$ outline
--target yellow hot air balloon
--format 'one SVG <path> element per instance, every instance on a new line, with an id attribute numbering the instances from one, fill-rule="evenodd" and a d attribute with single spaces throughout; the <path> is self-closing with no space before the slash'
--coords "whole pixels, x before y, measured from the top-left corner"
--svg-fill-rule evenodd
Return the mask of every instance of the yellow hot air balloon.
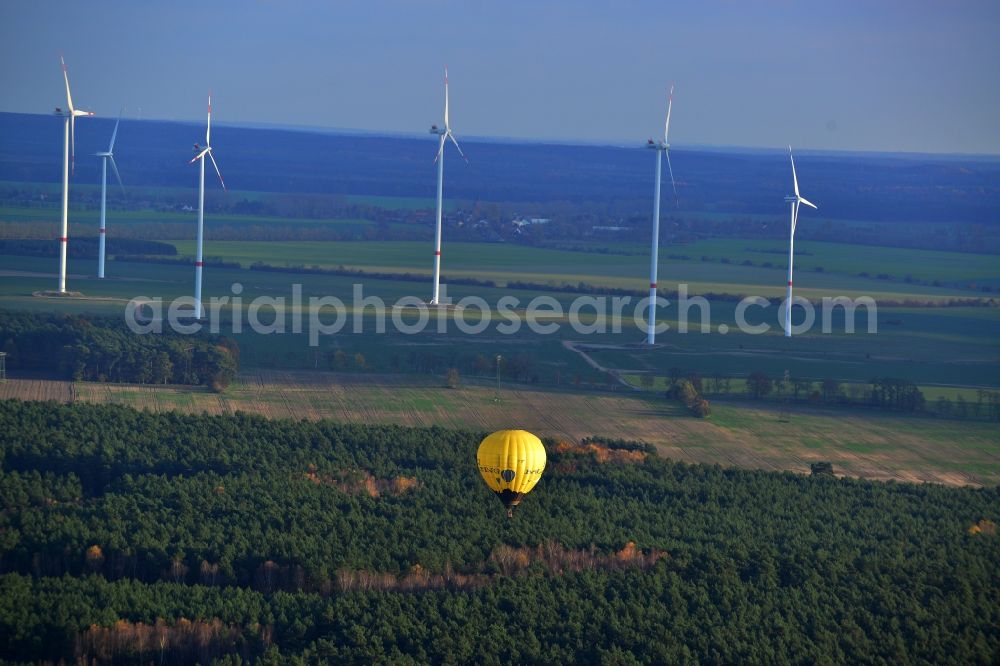
<path id="1" fill-rule="evenodd" d="M 525 494 L 531 491 L 540 479 L 546 465 L 546 453 L 543 445 L 539 438 L 525 430 L 502 430 L 487 436 L 480 444 L 477 455 L 478 468 L 486 483 L 497 495 L 506 508 L 508 517 L 513 517 L 513 507 L 518 505 Z"/>

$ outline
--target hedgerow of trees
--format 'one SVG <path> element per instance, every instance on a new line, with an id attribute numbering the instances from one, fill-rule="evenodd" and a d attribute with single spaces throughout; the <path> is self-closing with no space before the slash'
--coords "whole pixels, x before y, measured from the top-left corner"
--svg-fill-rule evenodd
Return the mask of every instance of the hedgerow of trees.
<path id="1" fill-rule="evenodd" d="M 124 238 L 109 238 L 106 242 L 106 252 L 110 255 L 130 254 L 135 255 L 177 255 L 177 250 L 174 244 L 151 240 Z M 32 239 L 19 239 L 0 239 L 0 255 L 45 256 L 59 256 L 59 243 L 54 240 Z M 67 253 L 69 258 L 97 258 L 99 254 L 99 237 L 75 236 L 72 243 L 67 243 Z"/>
<path id="2" fill-rule="evenodd" d="M 761 370 L 755 370 L 734 386 L 734 379 L 717 373 L 705 381 L 697 372 L 672 367 L 665 377 L 668 398 L 679 398 L 678 389 L 687 381 L 699 396 L 704 392 L 710 395 L 738 395 L 742 383 L 742 393 L 756 400 L 764 399 L 869 408 L 878 410 L 932 415 L 949 418 L 1000 421 L 1000 390 L 976 389 L 974 399 L 968 399 L 958 392 L 953 399 L 941 396 L 929 402 L 918 386 L 910 380 L 891 377 L 875 377 L 865 384 L 842 382 L 832 378 L 816 379 L 789 376 L 773 377 Z M 649 373 L 640 376 L 640 383 L 648 390 L 655 385 L 656 375 Z M 692 400 L 690 390 L 682 388 L 688 399 L 681 399 L 686 404 Z"/>

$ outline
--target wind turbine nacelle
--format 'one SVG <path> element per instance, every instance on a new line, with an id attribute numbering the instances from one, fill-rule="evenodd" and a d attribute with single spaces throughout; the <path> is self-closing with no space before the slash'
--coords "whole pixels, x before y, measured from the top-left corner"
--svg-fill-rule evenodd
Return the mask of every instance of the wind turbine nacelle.
<path id="1" fill-rule="evenodd" d="M 429 133 L 436 135 L 441 135 L 443 134 L 447 131 L 443 129 L 436 125 L 432 125 L 429 131 Z"/>

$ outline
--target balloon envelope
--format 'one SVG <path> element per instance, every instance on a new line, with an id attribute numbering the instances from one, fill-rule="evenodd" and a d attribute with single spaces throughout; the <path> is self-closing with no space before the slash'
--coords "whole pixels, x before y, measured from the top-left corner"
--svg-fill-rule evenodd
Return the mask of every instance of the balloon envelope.
<path id="1" fill-rule="evenodd" d="M 541 441 L 538 437 L 524 430 L 503 430 L 487 436 L 480 444 L 477 455 L 479 470 L 485 482 L 498 497 L 507 509 L 508 516 L 512 516 L 512 508 L 519 504 L 524 495 L 531 491 L 540 479 L 546 465 L 546 453 Z"/>

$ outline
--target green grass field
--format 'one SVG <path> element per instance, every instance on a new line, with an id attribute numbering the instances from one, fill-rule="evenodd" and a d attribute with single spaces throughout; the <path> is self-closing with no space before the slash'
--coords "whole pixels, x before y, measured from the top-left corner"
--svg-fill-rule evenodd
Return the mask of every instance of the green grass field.
<path id="1" fill-rule="evenodd" d="M 822 267 L 824 272 L 852 275 L 867 273 L 873 277 L 882 274 L 892 275 L 897 281 L 909 276 L 929 282 L 968 283 L 979 285 L 1000 285 L 1000 269 L 997 257 L 993 255 L 856 245 L 815 241 L 796 238 L 795 269 L 811 274 L 818 267 Z M 787 243 L 775 240 L 709 239 L 687 244 L 661 248 L 661 255 L 682 254 L 697 260 L 704 256 L 717 261 L 727 259 L 737 265 L 748 259 L 758 265 L 768 261 L 780 268 L 787 268 Z M 633 245 L 635 251 L 647 252 L 649 248 Z"/>
<path id="2" fill-rule="evenodd" d="M 282 217 L 224 214 L 213 214 L 210 221 L 215 227 L 228 226 L 244 227 L 249 226 L 329 225 L 341 229 L 359 229 L 376 226 L 374 221 L 354 218 L 328 218 Z M 107 224 L 110 229 L 153 223 L 191 226 L 190 235 L 194 233 L 193 226 L 196 220 L 196 212 L 143 210 L 131 211 L 108 209 L 106 216 Z M 33 208 L 0 207 L 0 222 L 28 222 L 51 226 L 59 225 L 60 211 L 55 207 Z M 96 236 L 100 212 L 95 209 L 77 209 L 70 212 L 70 235 Z M 390 228 L 407 226 L 399 224 L 389 224 Z"/>
<path id="3" fill-rule="evenodd" d="M 1000 268 L 994 255 L 846 244 L 797 238 L 795 267 L 811 280 L 818 267 L 822 272 L 854 277 L 866 272 L 872 280 L 880 274 L 892 276 L 892 281 L 878 280 L 883 289 L 896 290 L 908 275 L 917 280 L 932 284 L 936 279 L 946 286 L 1000 286 Z M 669 273 L 669 266 L 728 261 L 729 267 L 742 267 L 743 261 L 749 261 L 759 268 L 769 261 L 773 270 L 785 271 L 787 267 L 787 245 L 784 240 L 768 239 L 706 239 L 682 244 L 660 243 L 660 263 Z M 648 256 L 649 246 L 645 243 L 614 243 L 590 241 L 572 241 L 558 245 L 594 254 L 610 251 L 631 256 L 631 262 L 643 263 L 642 257 Z M 674 259 L 670 256 L 687 256 L 686 260 Z M 718 265 L 708 270 L 719 270 Z"/>
<path id="4" fill-rule="evenodd" d="M 646 261 L 637 256 L 585 253 L 501 244 L 471 243 L 451 243 L 444 247 L 442 270 L 448 275 L 498 281 L 522 280 L 554 284 L 587 282 L 594 285 L 641 290 L 648 284 Z M 280 266 L 352 267 L 372 271 L 431 273 L 432 263 L 429 244 L 416 242 L 288 242 L 279 244 L 253 241 L 213 241 L 205 244 L 206 255 L 217 256 L 246 265 L 259 261 Z M 680 283 L 688 284 L 690 293 L 724 293 L 773 297 L 783 295 L 786 276 L 784 269 L 668 259 L 669 249 L 661 255 L 661 283 L 670 290 Z M 883 300 L 912 298 L 933 300 L 954 297 L 976 297 L 982 295 L 976 292 L 860 277 L 855 275 L 801 271 L 797 280 L 799 295 L 811 298 L 866 295 Z M 194 241 L 174 242 L 181 255 L 194 256 Z M 955 260 L 954 253 L 941 253 L 947 261 Z M 977 274 L 989 269 L 978 265 L 972 268 Z M 835 246 L 834 251 L 844 254 L 843 246 Z"/>

